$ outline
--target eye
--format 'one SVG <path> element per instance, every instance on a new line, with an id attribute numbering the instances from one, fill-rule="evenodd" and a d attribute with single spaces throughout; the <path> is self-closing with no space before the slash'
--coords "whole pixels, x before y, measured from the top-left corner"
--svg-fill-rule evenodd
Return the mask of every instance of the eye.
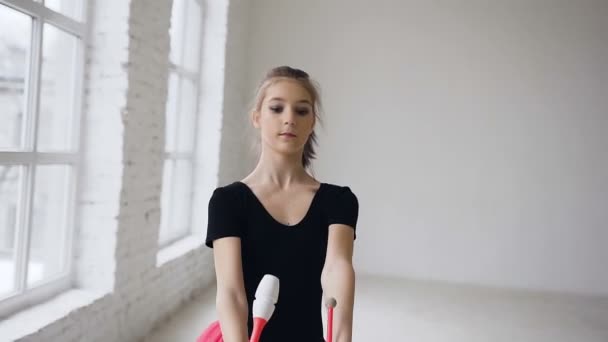
<path id="1" fill-rule="evenodd" d="M 300 109 L 296 110 L 297 114 L 301 116 L 304 116 L 308 114 L 309 112 L 309 110 L 305 108 L 304 109 Z"/>
<path id="2" fill-rule="evenodd" d="M 268 108 L 274 113 L 281 113 L 283 109 L 283 107 L 281 106 L 272 106 Z"/>

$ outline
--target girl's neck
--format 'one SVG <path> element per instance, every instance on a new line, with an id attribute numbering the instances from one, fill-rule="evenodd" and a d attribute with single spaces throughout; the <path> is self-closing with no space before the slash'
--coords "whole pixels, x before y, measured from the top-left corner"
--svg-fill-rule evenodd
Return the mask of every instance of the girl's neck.
<path id="1" fill-rule="evenodd" d="M 301 155 L 286 155 L 262 153 L 257 165 L 253 171 L 245 179 L 250 183 L 272 185 L 282 189 L 288 188 L 295 184 L 304 184 L 314 182 L 314 178 L 310 176 L 303 166 L 301 159 Z"/>

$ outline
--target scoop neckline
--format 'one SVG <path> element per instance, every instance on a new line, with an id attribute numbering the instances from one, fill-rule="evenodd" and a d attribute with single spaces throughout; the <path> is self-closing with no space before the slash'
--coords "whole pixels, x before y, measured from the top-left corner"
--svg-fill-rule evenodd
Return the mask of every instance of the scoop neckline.
<path id="1" fill-rule="evenodd" d="M 271 219 L 274 223 L 280 226 L 285 228 L 290 229 L 297 227 L 304 223 L 308 218 L 313 208 L 317 201 L 317 199 L 322 188 L 323 188 L 326 183 L 320 182 L 318 187 L 305 214 L 301 220 L 295 224 L 291 225 L 287 225 L 277 220 L 267 209 L 261 201 L 249 186 L 245 183 L 241 181 L 235 181 L 240 184 L 247 189 L 247 192 L 253 197 L 255 201 L 261 208 L 267 217 Z"/>

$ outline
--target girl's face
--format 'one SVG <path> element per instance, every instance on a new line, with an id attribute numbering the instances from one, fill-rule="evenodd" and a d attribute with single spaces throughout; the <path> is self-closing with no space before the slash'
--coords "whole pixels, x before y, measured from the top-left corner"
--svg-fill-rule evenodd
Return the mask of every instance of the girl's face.
<path id="1" fill-rule="evenodd" d="M 259 111 L 255 111 L 252 118 L 254 126 L 260 130 L 263 147 L 268 147 L 277 152 L 286 154 L 301 153 L 314 127 L 315 121 L 312 99 L 307 90 L 294 80 L 281 80 L 271 85 L 267 88 Z"/>

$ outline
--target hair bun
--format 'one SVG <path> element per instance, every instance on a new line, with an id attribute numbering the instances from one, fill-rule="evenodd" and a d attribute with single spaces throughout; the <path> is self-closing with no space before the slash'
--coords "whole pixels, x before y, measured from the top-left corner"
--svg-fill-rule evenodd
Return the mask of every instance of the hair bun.
<path id="1" fill-rule="evenodd" d="M 280 77 L 301 78 L 308 79 L 309 75 L 305 71 L 287 66 L 280 66 L 272 69 L 268 72 L 266 76 L 267 78 Z"/>

